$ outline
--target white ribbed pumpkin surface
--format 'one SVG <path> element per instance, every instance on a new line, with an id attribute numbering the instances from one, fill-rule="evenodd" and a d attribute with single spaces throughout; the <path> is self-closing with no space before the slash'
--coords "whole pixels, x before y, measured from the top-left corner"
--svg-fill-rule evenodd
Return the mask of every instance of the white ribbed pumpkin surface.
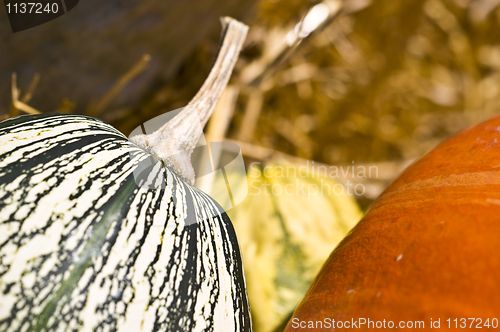
<path id="1" fill-rule="evenodd" d="M 106 123 L 89 117 L 72 115 L 42 115 L 17 117 L 0 123 L 0 331 L 50 331 L 54 330 L 109 331 L 251 331 L 250 319 L 239 249 L 234 231 L 228 217 L 211 198 L 183 181 L 164 166 L 154 180 L 167 181 L 162 190 L 150 190 L 137 186 L 133 174 L 140 162 L 153 157 L 128 141 L 125 136 Z"/>

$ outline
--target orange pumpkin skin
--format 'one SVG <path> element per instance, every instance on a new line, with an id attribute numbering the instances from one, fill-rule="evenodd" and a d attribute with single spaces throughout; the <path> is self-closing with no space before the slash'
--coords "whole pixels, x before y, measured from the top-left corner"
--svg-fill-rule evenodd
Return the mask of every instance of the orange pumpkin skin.
<path id="1" fill-rule="evenodd" d="M 285 331 L 306 331 L 299 327 L 297 322 L 322 321 L 326 318 L 344 321 L 361 318 L 383 321 L 423 320 L 426 329 L 430 329 L 430 321 L 440 318 L 441 328 L 448 327 L 447 319 L 464 318 L 500 319 L 500 116 L 465 131 L 442 144 L 406 170 L 376 201 L 362 220 L 332 253 L 289 322 Z M 334 329 L 324 327 L 314 331 L 330 331 Z"/>

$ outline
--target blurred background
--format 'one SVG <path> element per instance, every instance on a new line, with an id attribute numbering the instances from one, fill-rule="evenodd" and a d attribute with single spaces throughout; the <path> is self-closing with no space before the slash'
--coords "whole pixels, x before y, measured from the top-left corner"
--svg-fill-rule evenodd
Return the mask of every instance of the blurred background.
<path id="1" fill-rule="evenodd" d="M 324 165 L 372 165 L 378 168 L 377 176 L 355 179 L 345 175 L 334 181 L 362 183 L 366 189 L 362 195 L 355 195 L 350 203 L 339 203 L 332 197 L 332 206 L 355 204 L 348 212 L 331 217 L 332 223 L 345 223 L 343 235 L 351 228 L 378 195 L 407 166 L 444 140 L 464 129 L 498 114 L 500 97 L 500 0 L 377 0 L 318 1 L 314 0 L 192 0 L 188 1 L 86 0 L 66 15 L 44 25 L 15 34 L 11 33 L 4 7 L 0 11 L 0 117 L 39 112 L 60 112 L 92 115 L 112 124 L 126 135 L 142 123 L 165 112 L 185 106 L 196 93 L 208 74 L 216 54 L 220 35 L 219 16 L 233 16 L 251 26 L 248 38 L 228 88 L 217 110 L 224 123 L 207 136 L 239 143 L 247 163 L 258 161 L 261 165 L 291 163 L 299 166 L 311 160 Z M 297 259 L 297 248 L 276 236 L 273 243 L 281 248 L 281 254 L 246 257 L 252 246 L 261 246 L 266 240 L 249 237 L 247 233 L 238 234 L 246 263 L 247 279 L 251 304 L 270 297 L 268 313 L 253 311 L 256 331 L 277 331 L 301 298 L 324 260 L 342 237 L 332 236 L 310 266 L 283 263 L 284 253 L 299 260 L 312 259 L 314 252 Z M 263 283 L 262 267 L 253 269 L 251 261 L 265 256 L 277 270 L 265 281 L 285 290 L 279 294 L 255 286 Z M 252 197 L 244 210 L 230 212 L 237 229 L 239 221 L 251 222 Z M 285 285 L 276 275 L 282 272 L 290 278 L 303 279 L 302 283 Z M 293 200 L 282 206 L 274 205 L 263 221 L 294 204 Z M 324 230 L 317 228 L 299 247 L 316 241 Z M 290 229 L 303 222 L 290 216 L 283 219 Z M 303 209 L 313 209 L 316 203 Z"/>
<path id="2" fill-rule="evenodd" d="M 227 0 L 223 1 L 193 0 L 183 2 L 122 0 L 105 1 L 86 0 L 63 17 L 30 30 L 11 34 L 4 8 L 0 8 L 0 115 L 6 118 L 11 102 L 11 74 L 15 71 L 22 98 L 38 72 L 39 82 L 28 104 L 42 112 L 71 112 L 96 116 L 112 124 L 127 135 L 140 124 L 160 114 L 186 105 L 199 88 L 209 72 L 217 50 L 220 31 L 219 16 L 233 16 L 251 26 L 250 34 L 231 81 L 238 91 L 226 137 L 259 147 L 277 150 L 286 154 L 327 164 L 378 163 L 380 176 L 368 185 L 367 193 L 359 199 L 364 209 L 400 170 L 443 140 L 465 128 L 495 115 L 499 98 L 500 39 L 499 35 L 500 11 L 498 0 L 436 0 L 399 2 L 384 0 L 371 3 L 367 0 L 346 0 L 347 10 L 337 16 L 331 2 L 324 2 L 331 13 L 322 12 L 321 5 L 311 16 L 311 25 L 298 47 L 289 47 L 291 34 L 301 20 L 320 2 L 308 0 Z M 270 150 L 247 148 L 246 153 L 257 159 L 270 158 Z M 144 54 L 150 55 L 149 61 L 140 61 Z"/>

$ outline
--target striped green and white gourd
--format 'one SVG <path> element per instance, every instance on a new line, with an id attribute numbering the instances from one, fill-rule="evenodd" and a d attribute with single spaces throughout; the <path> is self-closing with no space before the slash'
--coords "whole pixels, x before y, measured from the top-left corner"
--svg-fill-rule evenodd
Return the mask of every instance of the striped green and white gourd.
<path id="1" fill-rule="evenodd" d="M 149 174 L 149 180 L 164 182 L 160 189 L 151 189 L 137 184 L 137 171 L 143 161 L 157 157 L 133 143 L 113 127 L 99 120 L 87 116 L 46 114 L 16 117 L 0 123 L 0 331 L 251 331 L 251 323 L 239 247 L 229 218 L 214 200 L 192 186 L 182 174 L 163 166 L 159 172 Z M 226 35 L 235 27 L 242 28 L 240 23 L 226 19 Z M 209 105 L 202 111 L 211 113 L 214 105 Z"/>

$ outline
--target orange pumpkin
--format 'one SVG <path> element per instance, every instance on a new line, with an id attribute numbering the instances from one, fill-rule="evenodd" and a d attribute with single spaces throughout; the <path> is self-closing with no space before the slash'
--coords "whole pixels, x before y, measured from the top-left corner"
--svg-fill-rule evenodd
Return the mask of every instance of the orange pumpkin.
<path id="1" fill-rule="evenodd" d="M 500 116 L 465 131 L 442 144 L 406 170 L 376 201 L 362 220 L 331 254 L 289 322 L 285 331 L 300 331 L 310 322 L 323 321 L 323 327 L 316 323 L 317 331 L 333 331 L 332 320 L 354 322 L 358 319 L 375 322 L 423 321 L 427 330 L 439 320 L 441 329 L 463 324 L 462 318 L 467 319 L 467 329 L 472 322 L 467 318 L 480 318 L 483 323 L 500 317 Z M 357 327 L 368 328 L 367 323 Z"/>

